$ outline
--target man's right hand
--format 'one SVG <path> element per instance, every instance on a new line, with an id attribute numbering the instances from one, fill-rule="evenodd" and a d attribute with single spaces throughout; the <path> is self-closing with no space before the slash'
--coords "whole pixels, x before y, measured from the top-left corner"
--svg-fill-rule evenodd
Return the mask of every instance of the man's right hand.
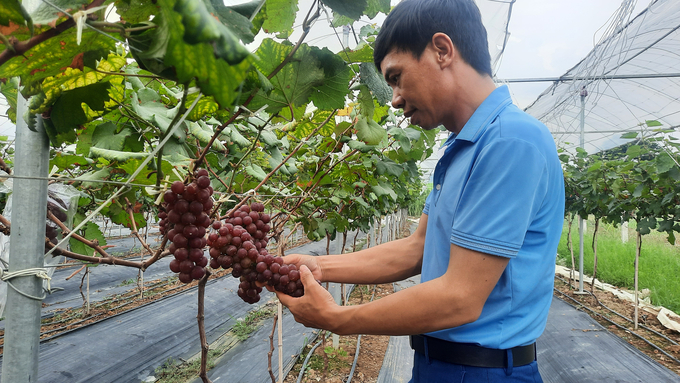
<path id="1" fill-rule="evenodd" d="M 285 264 L 293 264 L 297 267 L 298 271 L 302 265 L 307 266 L 316 280 L 324 282 L 322 270 L 317 257 L 303 254 L 289 254 L 291 255 L 284 256 L 283 260 Z"/>

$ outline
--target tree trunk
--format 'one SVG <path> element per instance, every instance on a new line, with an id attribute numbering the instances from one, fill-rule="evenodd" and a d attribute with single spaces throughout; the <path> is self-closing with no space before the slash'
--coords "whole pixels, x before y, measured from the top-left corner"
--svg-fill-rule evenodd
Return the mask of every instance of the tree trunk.
<path id="1" fill-rule="evenodd" d="M 575 281 L 575 261 L 573 247 L 572 237 L 571 235 L 573 223 L 575 216 L 570 213 L 569 216 L 568 232 L 567 239 L 567 246 L 570 252 L 571 258 L 570 281 L 570 287 Z"/>
<path id="2" fill-rule="evenodd" d="M 635 270 L 634 275 L 635 304 L 634 313 L 634 329 L 637 330 L 638 328 L 638 319 L 639 311 L 638 313 L 639 299 L 638 283 L 639 267 L 639 260 L 641 249 L 642 237 L 639 231 L 639 223 L 638 221 L 636 240 L 636 253 L 634 266 Z"/>
<path id="3" fill-rule="evenodd" d="M 594 264 L 592 280 L 591 287 L 591 293 L 594 293 L 594 286 L 596 277 L 598 260 L 597 255 L 597 236 L 599 225 L 599 218 L 596 217 L 595 222 L 595 226 L 594 226 L 592 246 L 594 257 Z"/>

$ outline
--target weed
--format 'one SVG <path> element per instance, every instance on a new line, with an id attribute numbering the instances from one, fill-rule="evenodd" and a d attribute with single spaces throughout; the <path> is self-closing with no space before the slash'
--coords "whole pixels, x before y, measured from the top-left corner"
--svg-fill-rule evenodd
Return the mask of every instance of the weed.
<path id="1" fill-rule="evenodd" d="M 273 317 L 275 310 L 274 306 L 266 305 L 258 310 L 249 312 L 245 318 L 237 321 L 237 323 L 233 326 L 231 330 L 240 341 L 247 339 L 251 333 L 255 331 L 261 321 L 267 318 Z"/>
<path id="2" fill-rule="evenodd" d="M 136 282 L 136 280 L 132 278 L 125 280 L 121 282 L 120 286 L 124 286 L 137 283 Z"/>

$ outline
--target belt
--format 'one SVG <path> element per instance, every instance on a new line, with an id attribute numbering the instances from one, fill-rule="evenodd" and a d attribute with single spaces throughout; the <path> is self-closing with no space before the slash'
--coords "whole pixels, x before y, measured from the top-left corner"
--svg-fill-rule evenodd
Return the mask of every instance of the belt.
<path id="1" fill-rule="evenodd" d="M 512 356 L 512 364 L 514 367 L 529 364 L 536 360 L 536 343 L 524 346 L 519 346 L 508 350 L 487 348 L 472 344 L 466 343 L 457 343 L 423 335 L 411 335 L 410 340 L 411 348 L 420 353 L 434 359 L 448 363 L 468 366 L 492 368 L 508 368 L 509 350 Z"/>

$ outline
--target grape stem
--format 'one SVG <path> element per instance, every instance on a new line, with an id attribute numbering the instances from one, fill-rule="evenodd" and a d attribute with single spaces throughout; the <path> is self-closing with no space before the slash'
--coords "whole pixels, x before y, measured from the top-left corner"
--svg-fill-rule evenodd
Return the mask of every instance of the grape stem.
<path id="1" fill-rule="evenodd" d="M 198 284 L 198 310 L 197 317 L 201 347 L 201 362 L 200 373 L 199 375 L 204 383 L 213 383 L 207 376 L 207 363 L 209 347 L 206 336 L 204 321 L 204 303 L 205 287 L 208 279 L 211 274 L 209 270 L 205 269 L 205 275 L 200 280 Z"/>
<path id="2" fill-rule="evenodd" d="M 271 333 L 269 337 L 270 343 L 270 350 L 267 355 L 268 355 L 268 369 L 270 377 L 271 377 L 272 383 L 276 383 L 276 379 L 273 373 L 272 366 L 272 358 L 274 350 L 275 350 L 274 345 L 274 335 L 278 318 L 278 314 L 275 314 L 273 320 L 272 332 Z"/>

